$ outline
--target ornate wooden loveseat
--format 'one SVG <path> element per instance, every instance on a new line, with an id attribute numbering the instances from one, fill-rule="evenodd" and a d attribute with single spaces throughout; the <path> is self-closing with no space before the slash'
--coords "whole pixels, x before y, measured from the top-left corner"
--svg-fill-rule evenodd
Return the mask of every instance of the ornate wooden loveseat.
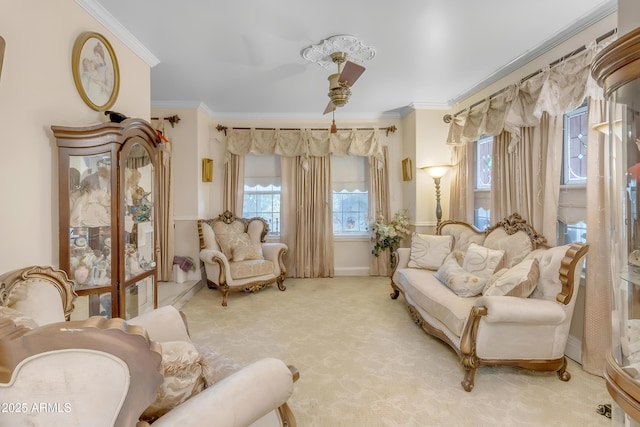
<path id="1" fill-rule="evenodd" d="M 400 248 L 397 252 L 398 261 L 392 274 L 392 298 L 396 299 L 401 293 L 406 301 L 412 318 L 428 333 L 450 345 L 457 353 L 465 370 L 462 386 L 467 391 L 473 390 L 476 370 L 483 365 L 510 365 L 541 371 L 556 371 L 560 379 L 567 381 L 571 376 L 566 370 L 567 362 L 564 354 L 567 341 L 584 259 L 589 245 L 579 243 L 553 247 L 545 246 L 546 239 L 538 233 L 517 214 L 512 214 L 484 232 L 479 231 L 469 224 L 448 220 L 440 224 L 435 236 L 413 235 L 411 248 Z"/>

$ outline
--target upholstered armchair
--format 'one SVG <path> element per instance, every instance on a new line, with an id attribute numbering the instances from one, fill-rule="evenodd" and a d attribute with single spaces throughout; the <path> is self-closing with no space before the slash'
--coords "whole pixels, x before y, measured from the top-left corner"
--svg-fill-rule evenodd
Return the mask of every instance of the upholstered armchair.
<path id="1" fill-rule="evenodd" d="M 269 230 L 268 225 L 264 219 L 257 217 L 248 219 L 237 217 L 230 211 L 226 211 L 214 219 L 198 221 L 198 230 L 200 245 L 200 259 L 204 268 L 207 282 L 209 288 L 218 288 L 222 294 L 222 305 L 227 307 L 227 297 L 230 292 L 256 292 L 271 284 L 276 283 L 282 292 L 287 288 L 284 284 L 286 270 L 284 263 L 284 256 L 287 251 L 287 246 L 282 243 L 265 243 L 265 237 Z"/>
<path id="2" fill-rule="evenodd" d="M 0 275 L 0 403 L 2 412 L 0 425 L 25 426 L 113 426 L 121 427 L 210 426 L 295 427 L 295 419 L 286 402 L 293 390 L 293 384 L 299 375 L 295 369 L 274 358 L 264 358 L 243 368 L 223 355 L 198 346 L 191 341 L 184 316 L 172 306 L 163 307 L 130 320 L 104 318 L 95 316 L 83 321 L 65 321 L 72 309 L 75 296 L 73 285 L 64 272 L 53 268 L 35 266 Z"/>

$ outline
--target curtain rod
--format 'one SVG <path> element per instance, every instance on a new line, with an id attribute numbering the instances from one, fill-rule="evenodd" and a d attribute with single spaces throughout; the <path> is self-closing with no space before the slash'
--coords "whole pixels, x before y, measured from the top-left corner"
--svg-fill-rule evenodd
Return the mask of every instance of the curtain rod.
<path id="1" fill-rule="evenodd" d="M 520 79 L 519 84 L 520 84 L 541 73 L 546 68 L 555 66 L 585 50 L 587 46 L 584 45 L 552 62 L 546 67 L 538 69 L 538 70 Z M 476 102 L 468 107 L 461 110 L 452 115 L 450 114 L 443 115 L 443 121 L 446 123 L 450 123 L 452 119 L 468 109 L 471 109 L 485 102 L 506 91 L 510 87 L 508 86 L 495 92 L 486 98 Z M 616 34 L 618 29 L 613 29 L 608 32 L 600 36 L 595 39 L 596 43 L 598 43 Z"/>
<path id="2" fill-rule="evenodd" d="M 391 126 L 379 128 L 377 129 L 386 131 L 386 136 L 389 136 L 389 133 L 394 133 L 397 129 L 396 125 L 391 125 Z M 229 127 L 218 124 L 215 128 L 220 132 L 224 132 L 226 137 L 228 128 Z M 285 130 L 298 131 L 302 128 L 277 128 L 280 130 Z M 248 130 L 253 129 L 246 127 L 235 127 L 230 129 L 239 130 Z M 257 128 L 252 128 L 257 130 L 276 130 L 276 128 L 262 128 Z M 311 128 L 308 130 L 328 130 L 330 129 L 324 128 Z M 356 130 L 373 130 L 376 128 L 356 128 Z M 338 128 L 338 130 L 350 130 L 353 128 Z"/>
<path id="3" fill-rule="evenodd" d="M 179 116 L 177 114 L 175 115 L 169 116 L 167 117 L 163 117 L 163 119 L 169 121 L 169 124 L 170 122 L 172 129 L 176 123 L 177 124 L 180 120 L 181 120 Z M 160 118 L 158 117 L 151 117 L 151 120 L 160 120 Z"/>

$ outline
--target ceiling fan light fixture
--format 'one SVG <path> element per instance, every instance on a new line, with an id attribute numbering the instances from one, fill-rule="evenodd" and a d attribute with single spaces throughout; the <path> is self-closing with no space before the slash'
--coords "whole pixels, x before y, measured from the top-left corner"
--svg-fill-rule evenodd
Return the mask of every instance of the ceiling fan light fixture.
<path id="1" fill-rule="evenodd" d="M 373 47 L 365 45 L 362 41 L 351 35 L 334 35 L 323 40 L 319 43 L 308 47 L 302 50 L 301 55 L 304 59 L 317 64 L 330 71 L 335 63 L 332 57 L 334 53 L 340 52 L 347 56 L 352 61 L 359 63 L 363 63 L 374 58 L 376 54 L 376 50 Z"/>
<path id="2" fill-rule="evenodd" d="M 332 65 L 337 66 L 337 73 L 332 74 L 328 77 L 329 83 L 329 89 L 328 96 L 330 100 L 323 114 L 334 111 L 337 107 L 341 107 L 347 104 L 351 95 L 351 87 L 365 70 L 363 66 L 355 62 L 362 62 L 374 58 L 376 51 L 371 47 L 365 45 L 353 36 L 341 35 L 330 37 L 315 45 L 309 46 L 301 52 L 303 58 L 316 63 L 328 69 Z"/>
<path id="3" fill-rule="evenodd" d="M 343 106 L 347 104 L 351 95 L 351 91 L 349 87 L 340 85 L 336 88 L 330 89 L 328 95 L 331 101 L 334 105 L 338 107 Z"/>

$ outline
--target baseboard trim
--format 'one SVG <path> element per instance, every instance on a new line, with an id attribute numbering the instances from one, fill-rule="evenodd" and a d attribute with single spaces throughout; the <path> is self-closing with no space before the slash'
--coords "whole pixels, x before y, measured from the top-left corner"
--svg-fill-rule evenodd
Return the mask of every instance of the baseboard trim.
<path id="1" fill-rule="evenodd" d="M 369 267 L 345 267 L 343 268 L 334 268 L 334 277 L 343 276 L 370 276 Z"/>
<path id="2" fill-rule="evenodd" d="M 565 355 L 575 361 L 581 364 L 582 346 L 581 340 L 569 334 L 565 351 Z"/>

